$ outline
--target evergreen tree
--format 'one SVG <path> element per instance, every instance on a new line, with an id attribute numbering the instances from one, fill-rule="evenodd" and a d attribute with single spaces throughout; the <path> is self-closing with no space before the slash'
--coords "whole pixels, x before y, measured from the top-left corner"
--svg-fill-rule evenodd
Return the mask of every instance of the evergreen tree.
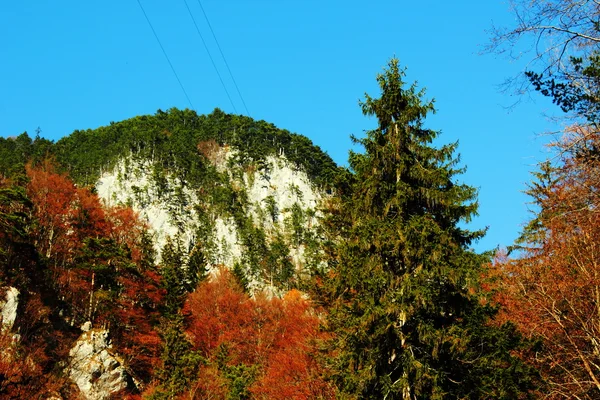
<path id="1" fill-rule="evenodd" d="M 423 100 L 424 91 L 402 81 L 405 74 L 399 67 L 397 59 L 391 59 L 388 69 L 376 77 L 382 92 L 379 99 L 368 96 L 361 104 L 364 114 L 378 118 L 378 127 L 355 141 L 364 147 L 365 153 L 350 153 L 350 166 L 354 173 L 349 190 L 342 196 L 334 218 L 343 219 L 339 236 L 330 263 L 333 269 L 329 283 L 332 306 L 328 326 L 334 333 L 334 378 L 340 390 L 351 397 L 378 399 L 517 398 L 525 396 L 532 384 L 531 373 L 508 352 L 521 342 L 510 325 L 499 328 L 487 324 L 496 311 L 478 296 L 478 280 L 489 255 L 476 253 L 468 247 L 483 235 L 485 231 L 469 231 L 458 225 L 470 221 L 477 209 L 475 188 L 455 182 L 456 175 L 462 172 L 454 155 L 457 143 L 435 148 L 430 144 L 440 133 L 424 127 L 424 118 L 435 109 L 432 101 Z"/>
<path id="2" fill-rule="evenodd" d="M 24 266 L 30 266 L 37 257 L 35 250 L 31 244 L 28 235 L 28 230 L 31 223 L 28 214 L 31 204 L 23 187 L 16 185 L 8 185 L 0 179 L 0 285 L 13 284 L 24 270 L 31 270 L 36 272 L 35 269 L 27 268 Z"/>
<path id="3" fill-rule="evenodd" d="M 173 241 L 169 236 L 165 245 L 162 250 L 162 264 L 161 269 L 162 281 L 162 285 L 166 292 L 164 313 L 167 319 L 170 319 L 178 314 L 183 304 L 186 293 L 185 272 L 183 268 L 184 264 L 183 259 L 184 255 L 178 238 Z"/>
<path id="4" fill-rule="evenodd" d="M 164 319 L 162 326 L 163 351 L 161 357 L 162 365 L 158 372 L 157 376 L 160 384 L 150 398 L 154 400 L 165 399 L 172 399 L 187 389 L 197 375 L 199 368 L 205 361 L 198 352 L 192 350 L 191 345 L 184 333 L 184 323 L 182 314 L 177 314 Z"/>
<path id="5" fill-rule="evenodd" d="M 181 311 L 187 292 L 193 290 L 191 280 L 195 280 L 194 287 L 202 279 L 204 267 L 204 258 L 200 248 L 195 248 L 190 258 L 192 269 L 186 269 L 184 263 L 184 255 L 179 237 L 172 239 L 168 236 L 167 241 L 162 250 L 162 263 L 161 267 L 162 285 L 166 293 L 162 319 L 160 328 L 163 341 L 162 365 L 158 372 L 158 378 L 159 386 L 150 398 L 155 400 L 162 399 L 171 399 L 185 390 L 197 373 L 199 366 L 203 361 L 197 352 L 192 351 L 191 346 L 184 332 L 184 318 Z"/>
<path id="6" fill-rule="evenodd" d="M 185 269 L 185 288 L 187 292 L 191 292 L 196 289 L 197 285 L 207 277 L 206 259 L 201 244 L 196 244 L 192 249 L 188 257 L 187 265 Z"/>

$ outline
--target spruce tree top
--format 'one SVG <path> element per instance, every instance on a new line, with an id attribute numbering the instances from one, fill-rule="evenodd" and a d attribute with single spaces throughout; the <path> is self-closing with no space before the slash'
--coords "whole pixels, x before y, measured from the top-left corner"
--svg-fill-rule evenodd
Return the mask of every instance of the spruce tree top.
<path id="1" fill-rule="evenodd" d="M 483 231 L 469 232 L 455 226 L 461 221 L 468 223 L 477 211 L 476 190 L 470 186 L 454 183 L 454 177 L 465 170 L 456 167 L 459 161 L 454 155 L 457 142 L 434 149 L 431 144 L 440 132 L 423 127 L 423 122 L 427 115 L 435 112 L 433 101 L 423 100 L 425 90 L 418 90 L 415 82 L 407 87 L 404 81 L 405 71 L 399 68 L 398 59 L 392 59 L 385 71 L 376 77 L 382 93 L 380 98 L 373 98 L 367 94 L 361 105 L 364 115 L 378 117 L 378 128 L 367 132 L 366 138 L 352 139 L 366 148 L 364 154 L 350 153 L 350 165 L 356 175 L 355 202 L 351 208 L 356 214 L 355 222 L 367 215 L 381 219 L 398 219 L 403 223 L 414 217 L 426 215 L 434 219 L 441 228 L 452 230 L 452 240 L 461 246 L 467 246 L 483 235 Z"/>

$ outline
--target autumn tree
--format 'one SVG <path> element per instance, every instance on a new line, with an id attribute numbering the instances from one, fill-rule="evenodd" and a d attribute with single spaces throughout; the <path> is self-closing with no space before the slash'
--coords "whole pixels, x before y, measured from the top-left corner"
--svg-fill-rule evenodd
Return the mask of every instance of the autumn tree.
<path id="1" fill-rule="evenodd" d="M 34 205 L 33 213 L 36 223 L 33 233 L 34 240 L 39 252 L 49 258 L 58 253 L 68 258 L 72 257 L 73 250 L 76 245 L 74 240 L 70 237 L 69 233 L 74 222 L 74 204 L 76 196 L 76 187 L 66 176 L 56 173 L 53 165 L 48 161 L 42 168 L 35 168 L 31 165 L 27 165 L 27 173 L 29 180 L 27 187 L 27 193 Z"/>
<path id="2" fill-rule="evenodd" d="M 332 387 L 326 383 L 323 377 L 325 371 L 317 352 L 317 346 L 326 336 L 320 329 L 320 321 L 309 301 L 303 297 L 302 293 L 296 290 L 291 290 L 281 299 L 256 298 L 255 305 L 258 309 L 270 310 L 273 315 L 271 324 L 258 324 L 262 329 L 258 350 L 263 354 L 262 370 L 254 384 L 250 389 L 254 397 L 258 399 L 324 399 L 333 398 L 334 392 Z"/>
<path id="3" fill-rule="evenodd" d="M 318 362 L 316 344 L 324 336 L 319 330 L 320 320 L 308 300 L 304 299 L 300 292 L 292 290 L 282 298 L 269 298 L 259 293 L 253 298 L 246 294 L 230 272 L 223 269 L 208 282 L 204 282 L 189 296 L 184 309 L 187 320 L 187 331 L 194 350 L 205 359 L 190 393 L 207 397 L 222 393 L 231 398 L 282 399 L 324 399 L 333 398 L 332 388 L 323 379 L 323 366 Z M 206 377 L 211 377 L 211 381 L 206 381 Z"/>
<path id="4" fill-rule="evenodd" d="M 356 142 L 364 147 L 365 153 L 350 153 L 350 166 L 354 173 L 347 195 L 342 198 L 336 218 L 346 219 L 337 235 L 337 246 L 329 263 L 333 269 L 329 280 L 331 308 L 328 328 L 336 335 L 332 344 L 336 356 L 332 361 L 335 381 L 340 389 L 349 396 L 374 399 L 507 398 L 526 397 L 531 385 L 529 373 L 509 351 L 519 345 L 519 337 L 508 325 L 500 329 L 488 325 L 495 309 L 483 304 L 478 294 L 479 278 L 487 256 L 476 253 L 468 247 L 485 232 L 467 230 L 461 223 L 468 222 L 477 210 L 476 189 L 457 182 L 456 175 L 462 172 L 454 155 L 456 143 L 434 148 L 431 143 L 439 133 L 424 126 L 424 118 L 434 110 L 433 102 L 424 100 L 424 92 L 404 82 L 404 72 L 393 58 L 387 68 L 377 77 L 382 97 L 376 98 L 367 95 L 361 106 L 365 115 L 377 117 L 378 126 Z"/>
<path id="5" fill-rule="evenodd" d="M 515 320 L 521 331 L 530 337 L 541 339 L 544 348 L 528 361 L 540 368 L 550 385 L 550 397 L 598 398 L 597 323 L 597 289 L 596 246 L 599 224 L 595 214 L 599 203 L 596 189 L 600 183 L 598 127 L 600 120 L 600 4 L 595 0 L 574 1 L 536 0 L 532 1 L 512 0 L 511 4 L 518 25 L 494 31 L 492 46 L 495 50 L 523 52 L 522 40 L 528 40 L 532 55 L 526 75 L 534 89 L 549 97 L 576 122 L 565 131 L 565 136 L 552 144 L 553 150 L 552 158 L 541 166 L 527 192 L 532 196 L 535 214 L 520 239 L 516 258 L 499 260 L 495 265 L 494 274 L 498 300 L 503 306 L 502 318 Z"/>
<path id="6" fill-rule="evenodd" d="M 597 156 L 597 149 L 600 144 L 600 135 L 575 126 L 571 128 L 565 137 L 553 144 L 556 156 L 553 163 L 547 162 L 542 165 L 528 191 L 535 205 L 534 217 L 527 226 L 519 243 L 517 256 L 512 259 L 506 258 L 497 260 L 493 274 L 497 300 L 503 306 L 500 318 L 513 320 L 522 332 L 532 338 L 540 338 L 542 346 L 529 361 L 540 369 L 549 384 L 548 398 L 570 398 L 591 399 L 600 397 L 600 349 L 598 340 L 600 333 L 600 218 L 598 212 L 600 197 L 596 189 L 600 183 L 600 161 Z"/>
<path id="7" fill-rule="evenodd" d="M 70 383 L 67 379 L 56 374 L 48 373 L 43 362 L 48 358 L 44 351 L 44 342 L 31 343 L 27 346 L 14 339 L 14 333 L 0 327 L 0 362 L 0 398 L 10 399 L 31 398 L 45 398 L 56 396 L 62 392 L 67 395 Z"/>
<path id="8" fill-rule="evenodd" d="M 36 268 L 49 267 L 50 282 L 63 318 L 77 326 L 89 321 L 94 326 L 102 326 L 110 329 L 112 339 L 124 360 L 129 373 L 140 381 L 148 381 L 153 374 L 156 362 L 160 354 L 161 340 L 155 328 L 158 324 L 160 305 L 164 303 L 164 292 L 160 287 L 160 277 L 154 266 L 154 251 L 148 237 L 147 227 L 129 207 L 107 207 L 103 205 L 97 195 L 86 188 L 77 187 L 67 175 L 58 173 L 50 160 L 38 166 L 27 164 L 27 194 L 31 201 L 29 217 L 31 221 L 27 231 L 37 251 L 44 256 Z"/>

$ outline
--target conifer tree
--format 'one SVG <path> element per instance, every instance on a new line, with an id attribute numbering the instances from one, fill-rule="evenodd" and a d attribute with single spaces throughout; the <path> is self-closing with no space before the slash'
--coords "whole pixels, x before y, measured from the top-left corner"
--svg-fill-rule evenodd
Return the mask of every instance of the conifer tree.
<path id="1" fill-rule="evenodd" d="M 162 250 L 162 262 L 161 271 L 163 288 L 166 292 L 163 313 L 160 330 L 163 341 L 162 365 L 158 372 L 158 378 L 159 386 L 150 398 L 155 400 L 162 399 L 171 399 L 185 390 L 197 372 L 202 359 L 196 352 L 191 351 L 191 346 L 184 333 L 184 318 L 181 311 L 191 281 L 186 280 L 186 271 L 184 267 L 184 255 L 179 238 L 172 239 L 169 237 Z M 200 265 L 203 261 L 203 255 L 198 248 L 198 254 L 193 257 L 193 274 L 187 274 L 189 278 L 199 279 Z"/>
<path id="2" fill-rule="evenodd" d="M 162 281 L 162 285 L 166 292 L 165 301 L 165 307 L 164 314 L 168 319 L 177 315 L 181 309 L 186 293 L 185 272 L 183 268 L 184 263 L 183 260 L 184 255 L 180 244 L 179 239 L 172 240 L 169 236 L 165 245 L 162 250 L 162 264 L 161 269 Z"/>
<path id="3" fill-rule="evenodd" d="M 489 255 L 476 253 L 468 247 L 483 235 L 485 231 L 470 231 L 459 225 L 470 220 L 477 210 L 476 189 L 456 182 L 456 175 L 463 172 L 454 154 L 457 142 L 437 148 L 431 144 L 439 133 L 424 127 L 424 118 L 434 111 L 433 101 L 424 101 L 424 91 L 403 81 L 405 74 L 393 58 L 384 72 L 376 77 L 382 93 L 380 98 L 367 97 L 361 104 L 363 113 L 377 118 L 378 126 L 361 139 L 352 138 L 365 149 L 364 153 L 350 153 L 350 166 L 354 174 L 349 188 L 341 198 L 335 217 L 344 219 L 330 263 L 333 268 L 329 284 L 332 306 L 328 324 L 334 335 L 334 379 L 340 390 L 351 398 L 385 399 L 496 398 L 525 398 L 532 384 L 532 373 L 509 353 L 521 343 L 510 324 L 499 328 L 487 324 L 496 311 L 478 296 L 478 280 Z"/>

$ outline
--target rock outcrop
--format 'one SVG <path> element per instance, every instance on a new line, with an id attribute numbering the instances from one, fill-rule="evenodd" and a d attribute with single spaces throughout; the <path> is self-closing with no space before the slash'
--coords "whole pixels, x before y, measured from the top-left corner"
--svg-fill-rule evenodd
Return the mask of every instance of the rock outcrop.
<path id="1" fill-rule="evenodd" d="M 70 364 L 68 368 L 69 377 L 78 387 L 83 397 L 89 400 L 96 400 L 107 399 L 112 395 L 127 388 L 129 378 L 124 368 L 119 361 L 117 356 L 111 353 L 111 346 L 108 339 L 108 330 L 91 329 L 83 333 L 70 351 Z"/>
<path id="2" fill-rule="evenodd" d="M 164 178 L 158 182 L 154 177 L 156 168 L 150 161 L 132 157 L 122 160 L 110 171 L 103 173 L 96 185 L 97 194 L 109 205 L 127 204 L 131 206 L 148 225 L 154 241 L 159 263 L 161 251 L 169 238 L 178 238 L 183 249 L 192 249 L 198 240 L 197 233 L 203 226 L 202 249 L 207 259 L 207 269 L 216 272 L 216 266 L 223 265 L 230 267 L 241 261 L 246 250 L 241 237 L 239 222 L 233 216 L 223 212 L 213 205 L 205 203 L 199 208 L 202 202 L 198 197 L 199 188 L 193 188 L 166 172 Z M 246 202 L 244 212 L 252 218 L 253 224 L 263 230 L 268 244 L 276 236 L 291 238 L 294 234 L 291 229 L 294 212 L 302 214 L 305 230 L 314 229 L 318 223 L 318 207 L 323 195 L 313 184 L 307 174 L 282 156 L 266 156 L 261 168 L 246 168 L 234 162 L 236 151 L 222 148 L 218 152 L 220 161 L 214 164 L 220 174 L 227 175 L 221 179 L 233 188 Z M 287 240 L 291 258 L 297 270 L 301 270 L 305 261 L 304 246 Z M 203 219 L 200 209 L 211 216 Z"/>
<path id="3" fill-rule="evenodd" d="M 11 330 L 17 317 L 18 299 L 20 293 L 19 290 L 13 287 L 7 287 L 5 293 L 5 300 L 0 300 L 0 310 L 1 326 L 3 330 Z"/>

